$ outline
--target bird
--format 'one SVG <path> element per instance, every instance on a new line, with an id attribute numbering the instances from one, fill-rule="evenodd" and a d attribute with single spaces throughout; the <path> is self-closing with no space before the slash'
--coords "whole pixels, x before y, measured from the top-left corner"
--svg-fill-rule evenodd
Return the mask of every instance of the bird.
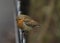
<path id="1" fill-rule="evenodd" d="M 36 26 L 36 28 L 40 28 L 40 24 L 36 21 L 31 18 L 30 16 L 22 14 L 21 14 L 19 15 L 18 15 L 16 19 L 18 28 L 21 28 L 21 30 L 26 31 L 30 31 L 34 29 Z"/>

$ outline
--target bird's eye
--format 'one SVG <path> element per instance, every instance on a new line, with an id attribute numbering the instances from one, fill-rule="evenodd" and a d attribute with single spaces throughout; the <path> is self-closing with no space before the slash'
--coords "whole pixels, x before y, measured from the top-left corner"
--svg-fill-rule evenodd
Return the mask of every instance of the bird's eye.
<path id="1" fill-rule="evenodd" d="M 20 20 L 22 19 L 17 19 Z"/>

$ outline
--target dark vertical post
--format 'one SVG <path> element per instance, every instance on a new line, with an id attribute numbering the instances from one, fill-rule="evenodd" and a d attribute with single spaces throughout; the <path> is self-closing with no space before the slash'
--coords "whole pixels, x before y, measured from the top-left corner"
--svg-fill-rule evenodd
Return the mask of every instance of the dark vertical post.
<path id="1" fill-rule="evenodd" d="M 28 15 L 29 9 L 29 3 L 30 5 L 29 0 L 19 0 L 21 1 L 21 5 L 20 9 L 22 12 L 20 13 L 27 15 Z"/>

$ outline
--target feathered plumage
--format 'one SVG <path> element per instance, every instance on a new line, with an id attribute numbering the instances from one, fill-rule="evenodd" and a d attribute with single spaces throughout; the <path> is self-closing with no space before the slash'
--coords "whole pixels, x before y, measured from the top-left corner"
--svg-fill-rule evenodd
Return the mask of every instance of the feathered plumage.
<path id="1" fill-rule="evenodd" d="M 17 23 L 18 27 L 22 29 L 23 30 L 29 31 L 36 27 L 38 27 L 36 28 L 40 27 L 40 24 L 34 20 L 30 17 L 26 15 L 20 15 L 18 16 L 17 17 Z"/>

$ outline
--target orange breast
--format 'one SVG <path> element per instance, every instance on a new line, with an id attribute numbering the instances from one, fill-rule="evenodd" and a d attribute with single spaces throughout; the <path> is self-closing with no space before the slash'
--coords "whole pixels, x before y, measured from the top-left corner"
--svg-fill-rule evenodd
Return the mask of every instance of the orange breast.
<path id="1" fill-rule="evenodd" d="M 22 20 L 18 20 L 17 23 L 18 27 L 23 28 L 23 24 L 24 20 L 20 19 Z"/>

